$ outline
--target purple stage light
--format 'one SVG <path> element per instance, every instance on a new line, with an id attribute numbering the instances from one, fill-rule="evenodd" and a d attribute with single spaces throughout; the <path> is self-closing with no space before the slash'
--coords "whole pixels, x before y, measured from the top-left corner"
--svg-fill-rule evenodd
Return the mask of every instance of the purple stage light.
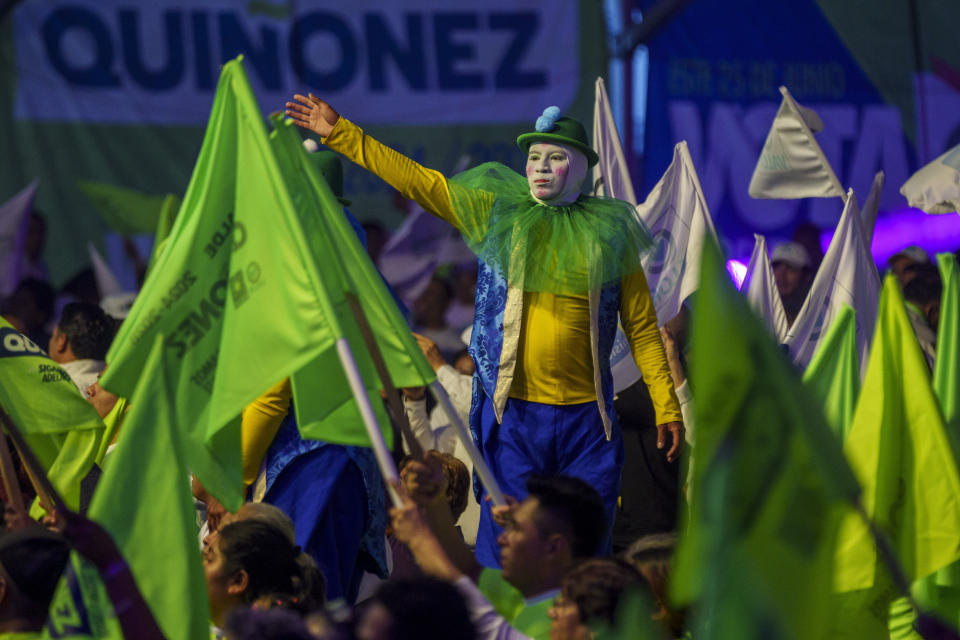
<path id="1" fill-rule="evenodd" d="M 922 247 L 932 256 L 937 253 L 957 251 L 960 247 L 960 216 L 953 214 L 932 215 L 915 208 L 904 208 L 884 213 L 877 219 L 871 246 L 871 253 L 874 259 L 884 269 L 888 259 L 903 248 L 913 245 Z M 835 230 L 821 232 L 821 247 L 826 252 Z"/>

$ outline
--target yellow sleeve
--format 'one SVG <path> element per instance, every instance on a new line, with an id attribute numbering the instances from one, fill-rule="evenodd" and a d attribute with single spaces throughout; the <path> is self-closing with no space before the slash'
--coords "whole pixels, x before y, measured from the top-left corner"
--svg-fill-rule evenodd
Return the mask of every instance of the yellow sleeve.
<path id="1" fill-rule="evenodd" d="M 657 324 L 656 313 L 642 268 L 622 279 L 621 294 L 621 324 L 631 346 L 632 353 L 649 391 L 655 411 L 657 425 L 675 421 L 682 421 L 682 413 L 674 388 L 662 341 Z"/>
<path id="2" fill-rule="evenodd" d="M 378 176 L 399 191 L 404 197 L 415 200 L 426 210 L 460 229 L 459 221 L 452 208 L 446 178 L 439 172 L 425 167 L 365 134 L 361 128 L 341 116 L 328 137 L 321 140 L 325 145 Z"/>
<path id="3" fill-rule="evenodd" d="M 252 484 L 256 479 L 265 455 L 288 411 L 292 395 L 292 391 L 289 379 L 285 379 L 271 388 L 244 408 L 242 414 L 241 429 L 243 472 L 243 481 L 245 486 Z"/>

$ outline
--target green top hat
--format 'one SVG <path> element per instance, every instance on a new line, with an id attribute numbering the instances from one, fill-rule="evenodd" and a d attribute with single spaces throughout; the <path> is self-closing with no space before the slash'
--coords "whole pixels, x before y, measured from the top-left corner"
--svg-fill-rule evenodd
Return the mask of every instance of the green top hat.
<path id="1" fill-rule="evenodd" d="M 343 197 L 344 182 L 342 165 L 339 156 L 332 151 L 324 149 L 308 154 L 315 164 L 316 167 L 321 173 L 339 202 L 344 206 L 350 206 L 352 202 Z"/>
<path id="2" fill-rule="evenodd" d="M 596 165 L 599 159 L 598 155 L 588 144 L 585 129 L 580 122 L 570 117 L 560 117 L 560 109 L 556 106 L 551 106 L 544 110 L 543 114 L 537 119 L 534 132 L 522 134 L 517 139 L 518 146 L 526 152 L 531 144 L 539 142 L 568 145 L 582 152 L 587 158 L 589 167 Z"/>

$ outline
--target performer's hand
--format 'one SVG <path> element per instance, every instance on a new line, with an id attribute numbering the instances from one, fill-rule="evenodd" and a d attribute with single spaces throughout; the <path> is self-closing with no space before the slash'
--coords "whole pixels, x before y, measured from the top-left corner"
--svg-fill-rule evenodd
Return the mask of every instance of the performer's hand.
<path id="1" fill-rule="evenodd" d="M 398 540 L 409 546 L 421 536 L 430 533 L 429 527 L 426 523 L 420 505 L 413 501 L 407 492 L 402 482 L 392 483 L 402 502 L 402 507 L 394 507 L 389 510 L 392 528 Z"/>
<path id="2" fill-rule="evenodd" d="M 491 505 L 491 515 L 495 523 L 501 527 L 506 528 L 512 522 L 514 512 L 520 503 L 512 496 L 504 494 L 504 498 L 507 504 L 503 506 Z M 489 494 L 485 497 L 485 501 L 492 502 L 492 498 Z"/>
<path id="3" fill-rule="evenodd" d="M 682 422 L 677 421 L 657 425 L 657 449 L 663 449 L 666 445 L 666 434 L 668 430 L 672 435 L 672 445 L 667 453 L 667 458 L 668 462 L 673 462 L 678 459 L 684 442 L 684 427 Z"/>
<path id="4" fill-rule="evenodd" d="M 440 352 L 436 342 L 420 334 L 414 332 L 413 334 L 422 352 L 435 372 L 447 363 Z"/>
<path id="5" fill-rule="evenodd" d="M 417 503 L 425 506 L 446 500 L 447 479 L 444 475 L 438 452 L 428 450 L 425 461 L 411 460 L 405 465 L 401 474 L 401 479 L 408 494 Z"/>
<path id="6" fill-rule="evenodd" d="M 307 97 L 300 94 L 294 94 L 294 102 L 286 102 L 286 115 L 291 118 L 296 125 L 314 132 L 324 138 L 329 135 L 340 117 L 338 113 L 327 103 L 310 93 Z"/>

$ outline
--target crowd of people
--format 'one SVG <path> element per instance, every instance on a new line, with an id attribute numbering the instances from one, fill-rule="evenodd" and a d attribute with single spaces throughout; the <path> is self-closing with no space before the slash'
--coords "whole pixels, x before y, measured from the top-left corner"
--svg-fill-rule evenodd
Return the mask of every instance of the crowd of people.
<path id="1" fill-rule="evenodd" d="M 595 157 L 578 122 L 551 112 L 517 143 L 527 155 L 527 176 L 504 177 L 495 166 L 450 181 L 379 144 L 317 97 L 298 95 L 287 112 L 299 125 L 318 133 L 329 147 L 381 176 L 401 193 L 457 226 L 481 261 L 438 270 L 410 305 L 408 314 L 417 343 L 506 494 L 506 504 L 493 504 L 488 489 L 474 485 L 474 463 L 444 410 L 421 388 L 402 388 L 403 408 L 424 457 L 397 448 L 400 482 L 386 487 L 370 450 L 301 439 L 292 407 L 289 380 L 267 391 L 244 411 L 244 480 L 247 502 L 232 514 L 195 479 L 192 485 L 213 635 L 232 639 L 277 638 L 359 639 L 458 638 L 581 640 L 622 625 L 627 610 L 664 638 L 686 638 L 685 610 L 670 602 L 671 562 L 685 505 L 686 445 L 694 441 L 686 363 L 691 354 L 687 309 L 660 329 L 637 258 L 645 239 L 624 221 L 603 230 L 544 228 L 536 215 L 553 206 L 565 220 L 617 214 L 614 205 L 581 195 L 581 182 Z M 149 638 L 163 635 L 108 533 L 84 516 L 100 472 L 98 467 L 85 480 L 78 513 L 60 508 L 38 523 L 7 511 L 7 532 L 0 537 L 0 638 L 40 637 L 54 591 L 75 548 L 95 564 L 125 637 Z M 109 427 L 99 466 L 107 466 L 129 404 L 99 385 L 108 349 L 122 319 L 104 312 L 91 273 L 84 272 L 56 291 L 42 266 L 43 217 L 36 214 L 26 274 L 0 305 L 3 317 L 62 367 Z M 916 335 L 932 367 L 935 352 L 941 277 L 922 248 L 908 247 L 891 258 L 889 268 L 901 284 Z M 801 235 L 774 248 L 771 259 L 777 287 L 791 322 L 800 308 L 822 255 Z M 619 316 L 644 379 L 615 394 L 607 361 Z M 515 216 L 529 214 L 523 248 L 544 264 L 515 265 Z M 375 261 L 384 240 L 356 225 Z M 29 500 L 35 487 L 20 463 L 19 491 Z M 399 495 L 399 506 L 389 507 L 389 491 Z M 619 637 L 640 637 L 638 629 Z"/>

